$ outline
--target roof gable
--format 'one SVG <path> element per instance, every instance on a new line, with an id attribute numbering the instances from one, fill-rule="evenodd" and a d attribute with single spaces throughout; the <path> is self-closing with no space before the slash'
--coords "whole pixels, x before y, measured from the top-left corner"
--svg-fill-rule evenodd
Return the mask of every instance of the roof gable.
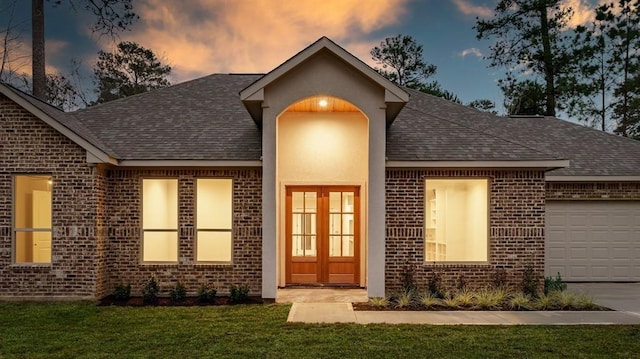
<path id="1" fill-rule="evenodd" d="M 387 104 L 387 121 L 390 123 L 401 110 L 405 103 L 409 102 L 409 94 L 401 88 L 381 75 L 359 59 L 326 37 L 323 37 L 318 40 L 245 88 L 240 93 L 240 98 L 256 123 L 260 124 L 262 120 L 262 113 L 261 104 L 264 99 L 264 89 L 270 84 L 274 82 L 312 57 L 324 51 L 328 51 L 376 84 L 383 88 L 385 92 L 385 101 Z"/>

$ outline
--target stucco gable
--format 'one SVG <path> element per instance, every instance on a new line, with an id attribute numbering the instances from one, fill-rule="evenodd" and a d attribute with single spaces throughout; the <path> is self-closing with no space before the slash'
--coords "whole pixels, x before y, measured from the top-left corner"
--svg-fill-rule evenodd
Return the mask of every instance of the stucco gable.
<path id="1" fill-rule="evenodd" d="M 322 53 L 329 52 L 337 58 L 378 86 L 384 91 L 384 98 L 386 105 L 386 111 L 387 123 L 390 124 L 403 107 L 409 100 L 409 94 L 405 91 L 384 77 L 353 55 L 326 37 L 323 37 L 318 40 L 267 74 L 263 76 L 247 87 L 240 92 L 240 98 L 256 123 L 261 124 L 262 120 L 262 104 L 265 99 L 265 88 L 302 65 L 310 59 Z"/>

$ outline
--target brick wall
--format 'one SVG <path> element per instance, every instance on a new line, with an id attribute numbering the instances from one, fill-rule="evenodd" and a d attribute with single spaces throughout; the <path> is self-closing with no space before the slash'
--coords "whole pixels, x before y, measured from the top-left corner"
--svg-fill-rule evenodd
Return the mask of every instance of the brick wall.
<path id="1" fill-rule="evenodd" d="M 207 283 L 215 286 L 219 292 L 228 292 L 230 284 L 249 285 L 252 294 L 258 295 L 261 291 L 262 225 L 262 180 L 261 169 L 213 170 L 119 169 L 112 169 L 109 173 L 108 204 L 109 211 L 107 219 L 109 244 L 108 266 L 108 294 L 120 282 L 132 284 L 132 294 L 140 294 L 145 281 L 149 279 L 152 274 L 156 274 L 163 289 L 160 294 L 167 294 L 170 287 L 180 280 L 186 285 L 188 292 L 195 293 L 202 283 Z M 233 264 L 225 265 L 199 264 L 195 263 L 195 183 L 197 177 L 216 177 L 233 178 Z M 141 264 L 141 199 L 142 181 L 144 177 L 159 178 L 178 178 L 179 216 L 179 241 L 178 264 Z"/>
<path id="2" fill-rule="evenodd" d="M 87 164 L 84 150 L 73 142 L 30 114 L 5 96 L 0 96 L 0 297 L 15 296 L 48 296 L 93 297 L 99 272 L 96 268 L 98 245 L 96 240 L 97 208 L 96 181 L 98 169 Z M 53 179 L 52 196 L 52 263 L 45 265 L 13 265 L 12 250 L 12 179 L 14 174 L 51 174 Z"/>
<path id="3" fill-rule="evenodd" d="M 545 190 L 544 171 L 492 170 L 413 170 L 387 169 L 386 174 L 386 248 L 385 280 L 387 293 L 392 293 L 400 288 L 403 267 L 408 264 L 416 265 L 416 279 L 420 288 L 425 289 L 429 278 L 434 270 L 441 274 L 445 286 L 451 288 L 455 286 L 458 278 L 462 273 L 470 286 L 479 287 L 490 284 L 496 268 L 506 269 L 509 281 L 514 286 L 522 279 L 522 270 L 530 264 L 542 276 L 544 269 L 544 214 Z M 489 204 L 489 244 L 488 263 L 459 265 L 451 264 L 437 264 L 424 262 L 425 178 L 448 178 L 458 177 L 467 178 L 488 178 L 490 183 Z"/>
<path id="4" fill-rule="evenodd" d="M 580 183 L 572 182 L 548 182 L 546 185 L 546 196 L 547 200 L 640 200 L 640 182 L 584 182 Z"/>

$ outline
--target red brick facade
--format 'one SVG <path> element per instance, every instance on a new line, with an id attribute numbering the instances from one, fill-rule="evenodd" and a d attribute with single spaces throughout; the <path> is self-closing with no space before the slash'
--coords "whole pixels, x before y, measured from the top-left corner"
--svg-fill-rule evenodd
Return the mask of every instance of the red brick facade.
<path id="1" fill-rule="evenodd" d="M 546 194 L 547 200 L 640 200 L 640 182 L 583 182 L 579 183 L 575 182 L 548 182 L 546 185 Z"/>
<path id="2" fill-rule="evenodd" d="M 99 217 L 98 206 L 98 180 L 100 170 L 87 164 L 85 151 L 73 142 L 30 114 L 12 101 L 0 95 L 0 296 L 22 296 L 37 297 L 42 296 L 93 297 L 98 289 L 100 272 L 98 262 L 100 241 L 96 232 Z M 12 251 L 12 207 L 13 177 L 17 174 L 48 174 L 52 176 L 52 222 L 54 242 L 52 249 L 52 263 L 45 265 L 23 265 L 13 264 Z"/>
<path id="3" fill-rule="evenodd" d="M 445 286 L 454 287 L 458 278 L 462 274 L 470 286 L 478 287 L 490 284 L 496 268 L 506 269 L 509 283 L 515 284 L 520 280 L 522 271 L 527 266 L 532 266 L 541 276 L 544 269 L 544 224 L 545 184 L 544 171 L 504 170 L 412 170 L 389 169 L 386 173 L 386 257 L 385 274 L 386 291 L 390 293 L 400 288 L 403 269 L 407 264 L 415 265 L 416 273 L 415 277 L 420 288 L 425 289 L 433 270 L 439 271 Z M 464 265 L 428 263 L 424 261 L 424 227 L 425 207 L 424 202 L 425 178 L 488 178 L 490 183 L 489 202 L 489 248 L 488 263 Z"/>
<path id="4" fill-rule="evenodd" d="M 131 283 L 133 294 L 141 294 L 142 284 L 155 273 L 166 294 L 169 288 L 180 279 L 186 286 L 188 292 L 195 293 L 201 284 L 206 283 L 215 286 L 219 292 L 227 292 L 231 284 L 248 285 L 252 294 L 261 294 L 262 225 L 262 178 L 260 169 L 212 170 L 111 169 L 109 173 L 108 206 L 109 212 L 106 220 L 109 234 L 108 273 L 108 287 L 113 288 L 118 282 Z M 232 264 L 220 265 L 195 263 L 195 180 L 199 177 L 210 177 L 233 178 L 233 242 Z M 141 264 L 141 195 L 143 178 L 178 178 L 179 238 L 178 264 Z"/>

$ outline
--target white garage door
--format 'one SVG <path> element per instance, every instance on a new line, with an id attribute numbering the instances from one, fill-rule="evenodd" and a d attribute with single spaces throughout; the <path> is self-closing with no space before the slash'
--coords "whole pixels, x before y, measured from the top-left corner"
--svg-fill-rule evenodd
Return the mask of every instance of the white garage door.
<path id="1" fill-rule="evenodd" d="M 545 256 L 546 260 L 545 275 L 554 276 L 559 272 L 566 281 L 640 281 L 640 201 L 548 201 L 546 205 L 546 233 Z"/>

